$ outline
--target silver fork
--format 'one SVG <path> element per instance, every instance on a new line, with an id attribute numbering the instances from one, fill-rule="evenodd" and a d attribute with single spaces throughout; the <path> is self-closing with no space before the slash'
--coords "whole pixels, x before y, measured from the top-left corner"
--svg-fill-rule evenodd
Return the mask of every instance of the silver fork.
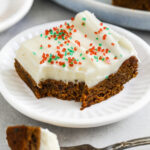
<path id="1" fill-rule="evenodd" d="M 126 141 L 119 143 L 108 146 L 104 148 L 96 148 L 88 144 L 75 146 L 69 147 L 61 147 L 61 150 L 123 150 L 125 149 L 139 146 L 146 145 L 150 144 L 150 137 L 146 137 L 144 138 L 140 138 L 132 140 Z"/>
<path id="2" fill-rule="evenodd" d="M 150 144 L 150 137 L 146 137 L 144 138 L 140 138 L 132 140 L 126 141 L 119 143 L 108 146 L 104 148 L 95 148 L 92 146 L 88 144 L 75 146 L 67 147 L 61 147 L 61 150 L 125 150 L 125 149 L 139 146 L 148 145 Z M 0 150 L 9 150 L 8 146 L 6 145 L 8 144 L 0 144 Z"/>

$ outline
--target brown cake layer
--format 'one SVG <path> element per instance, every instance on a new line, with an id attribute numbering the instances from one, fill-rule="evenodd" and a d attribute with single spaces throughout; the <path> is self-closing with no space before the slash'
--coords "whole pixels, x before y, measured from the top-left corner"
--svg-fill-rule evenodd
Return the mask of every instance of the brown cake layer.
<path id="1" fill-rule="evenodd" d="M 114 5 L 123 7 L 135 9 L 146 10 L 150 11 L 150 0 L 114 0 L 112 1 L 113 5 Z"/>
<path id="2" fill-rule="evenodd" d="M 14 126 L 12 127 L 8 127 L 6 132 L 7 136 L 7 138 L 8 144 L 11 149 L 12 150 L 39 150 L 40 146 L 40 138 L 41 134 L 40 127 L 36 127 L 22 126 Z"/>
<path id="3" fill-rule="evenodd" d="M 136 57 L 132 56 L 122 64 L 117 73 L 111 75 L 106 79 L 95 86 L 91 88 L 87 88 L 89 87 L 83 82 L 78 82 L 74 83 L 70 82 L 69 83 L 65 83 L 62 81 L 58 81 L 49 79 L 45 81 L 42 82 L 37 86 L 35 82 L 32 78 L 24 69 L 15 58 L 15 67 L 18 74 L 21 78 L 31 89 L 34 93 L 37 98 L 40 98 L 50 96 L 65 100 L 72 100 L 79 101 L 83 104 L 81 109 L 83 109 L 89 106 L 107 99 L 108 98 L 120 92 L 123 88 L 123 84 L 124 84 L 132 78 L 136 76 L 137 75 L 138 61 Z"/>
<path id="4" fill-rule="evenodd" d="M 83 92 L 83 94 L 80 100 L 82 103 L 82 108 L 80 109 L 83 109 L 87 107 L 105 100 L 116 94 L 120 92 L 124 87 L 123 85 L 131 79 L 135 77 L 138 73 L 137 71 L 138 65 L 138 61 L 136 57 L 133 56 L 131 57 L 123 63 L 119 69 L 116 73 L 110 75 L 109 77 L 92 88 L 85 88 Z"/>

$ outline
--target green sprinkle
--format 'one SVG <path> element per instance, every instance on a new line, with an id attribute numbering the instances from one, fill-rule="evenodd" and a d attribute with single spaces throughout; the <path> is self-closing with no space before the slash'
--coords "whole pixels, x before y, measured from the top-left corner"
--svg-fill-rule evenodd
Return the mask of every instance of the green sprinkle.
<path id="1" fill-rule="evenodd" d="M 95 39 L 98 40 L 98 37 Z"/>
<path id="2" fill-rule="evenodd" d="M 85 57 L 82 57 L 82 60 L 85 60 Z"/>
<path id="3" fill-rule="evenodd" d="M 108 52 L 110 53 L 112 51 L 109 50 Z"/>
<path id="4" fill-rule="evenodd" d="M 99 46 L 102 46 L 102 43 L 99 43 Z"/>
<path id="5" fill-rule="evenodd" d="M 70 48 L 73 49 L 72 45 Z"/>
<path id="6" fill-rule="evenodd" d="M 82 53 L 80 53 L 80 56 L 82 56 Z"/>
<path id="7" fill-rule="evenodd" d="M 77 63 L 79 60 L 80 59 L 76 59 Z"/>
<path id="8" fill-rule="evenodd" d="M 49 37 L 47 36 L 46 34 L 45 38 Z"/>
<path id="9" fill-rule="evenodd" d="M 58 44 L 61 44 L 60 40 L 59 42 L 58 40 Z"/>
<path id="10" fill-rule="evenodd" d="M 94 59 L 98 59 L 98 56 L 94 56 Z"/>
<path id="11" fill-rule="evenodd" d="M 51 62 L 52 60 L 52 58 L 49 58 L 48 62 Z"/>
<path id="12" fill-rule="evenodd" d="M 54 60 L 58 60 L 60 57 L 56 55 L 54 59 Z"/>
<path id="13" fill-rule="evenodd" d="M 109 76 L 106 76 L 105 79 L 108 79 Z"/>
<path id="14" fill-rule="evenodd" d="M 69 59 L 65 58 L 66 61 L 69 61 L 67 60 Z"/>
<path id="15" fill-rule="evenodd" d="M 32 52 L 34 56 L 35 54 L 36 56 L 36 52 Z"/>
<path id="16" fill-rule="evenodd" d="M 41 38 L 43 35 L 44 34 L 40 34 Z"/>
<path id="17" fill-rule="evenodd" d="M 66 65 L 64 64 L 62 65 L 63 69 Z"/>
<path id="18" fill-rule="evenodd" d="M 67 51 L 65 51 L 65 56 L 67 56 Z"/>
<path id="19" fill-rule="evenodd" d="M 70 49 L 67 50 L 71 53 L 74 53 L 74 51 Z"/>
<path id="20" fill-rule="evenodd" d="M 62 36 L 62 40 L 64 40 L 64 36 Z"/>
<path id="21" fill-rule="evenodd" d="M 102 58 L 102 61 L 106 60 L 104 59 L 106 58 Z"/>
<path id="22" fill-rule="evenodd" d="M 55 38 L 56 41 L 58 38 Z"/>
<path id="23" fill-rule="evenodd" d="M 84 21 L 86 21 L 86 18 L 84 17 L 81 19 Z"/>
<path id="24" fill-rule="evenodd" d="M 53 30 L 50 30 L 50 34 L 53 34 Z"/>
<path id="25" fill-rule="evenodd" d="M 70 43 L 65 44 L 68 46 L 69 44 Z"/>
<path id="26" fill-rule="evenodd" d="M 52 60 L 52 55 L 51 53 L 48 61 L 49 62 L 53 61 Z"/>
<path id="27" fill-rule="evenodd" d="M 123 57 L 122 53 L 121 55 L 120 53 L 120 57 Z"/>
<path id="28" fill-rule="evenodd" d="M 43 47 L 40 47 L 40 49 L 43 49 Z"/>
<path id="29" fill-rule="evenodd" d="M 110 31 L 108 34 L 111 35 Z"/>
<path id="30" fill-rule="evenodd" d="M 70 41 L 72 38 L 73 37 L 69 37 Z"/>
<path id="31" fill-rule="evenodd" d="M 109 30 L 108 26 L 106 29 L 107 30 Z"/>

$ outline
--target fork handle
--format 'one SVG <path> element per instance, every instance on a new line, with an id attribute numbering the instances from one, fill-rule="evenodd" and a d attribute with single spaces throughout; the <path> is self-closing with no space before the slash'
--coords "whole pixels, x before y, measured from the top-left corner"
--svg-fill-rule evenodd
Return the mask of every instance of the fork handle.
<path id="1" fill-rule="evenodd" d="M 105 148 L 103 149 L 106 150 L 124 150 L 125 149 L 134 147 L 139 146 L 146 145 L 150 144 L 150 137 L 146 137 L 144 138 L 140 138 L 136 139 L 123 142 L 112 145 Z"/>

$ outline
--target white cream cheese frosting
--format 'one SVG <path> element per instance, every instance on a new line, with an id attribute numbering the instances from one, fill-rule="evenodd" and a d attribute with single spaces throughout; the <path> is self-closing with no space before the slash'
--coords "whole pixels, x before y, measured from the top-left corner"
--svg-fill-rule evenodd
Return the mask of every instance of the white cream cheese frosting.
<path id="1" fill-rule="evenodd" d="M 47 129 L 40 128 L 41 132 L 40 145 L 40 146 L 39 150 L 60 150 L 60 147 L 58 142 L 57 137 L 55 134 L 51 132 Z"/>
<path id="2" fill-rule="evenodd" d="M 79 82 L 84 82 L 89 86 L 87 87 L 92 87 L 112 74 L 116 72 L 125 60 L 132 56 L 137 56 L 135 49 L 131 42 L 123 36 L 117 33 L 108 27 L 99 20 L 93 14 L 88 11 L 84 11 L 79 13 L 69 22 L 54 28 L 50 30 L 45 30 L 45 33 L 35 37 L 23 43 L 17 51 L 16 54 L 16 58 L 23 67 L 32 77 L 36 82 L 38 84 L 46 79 L 61 80 L 65 82 L 75 82 L 76 80 Z"/>

